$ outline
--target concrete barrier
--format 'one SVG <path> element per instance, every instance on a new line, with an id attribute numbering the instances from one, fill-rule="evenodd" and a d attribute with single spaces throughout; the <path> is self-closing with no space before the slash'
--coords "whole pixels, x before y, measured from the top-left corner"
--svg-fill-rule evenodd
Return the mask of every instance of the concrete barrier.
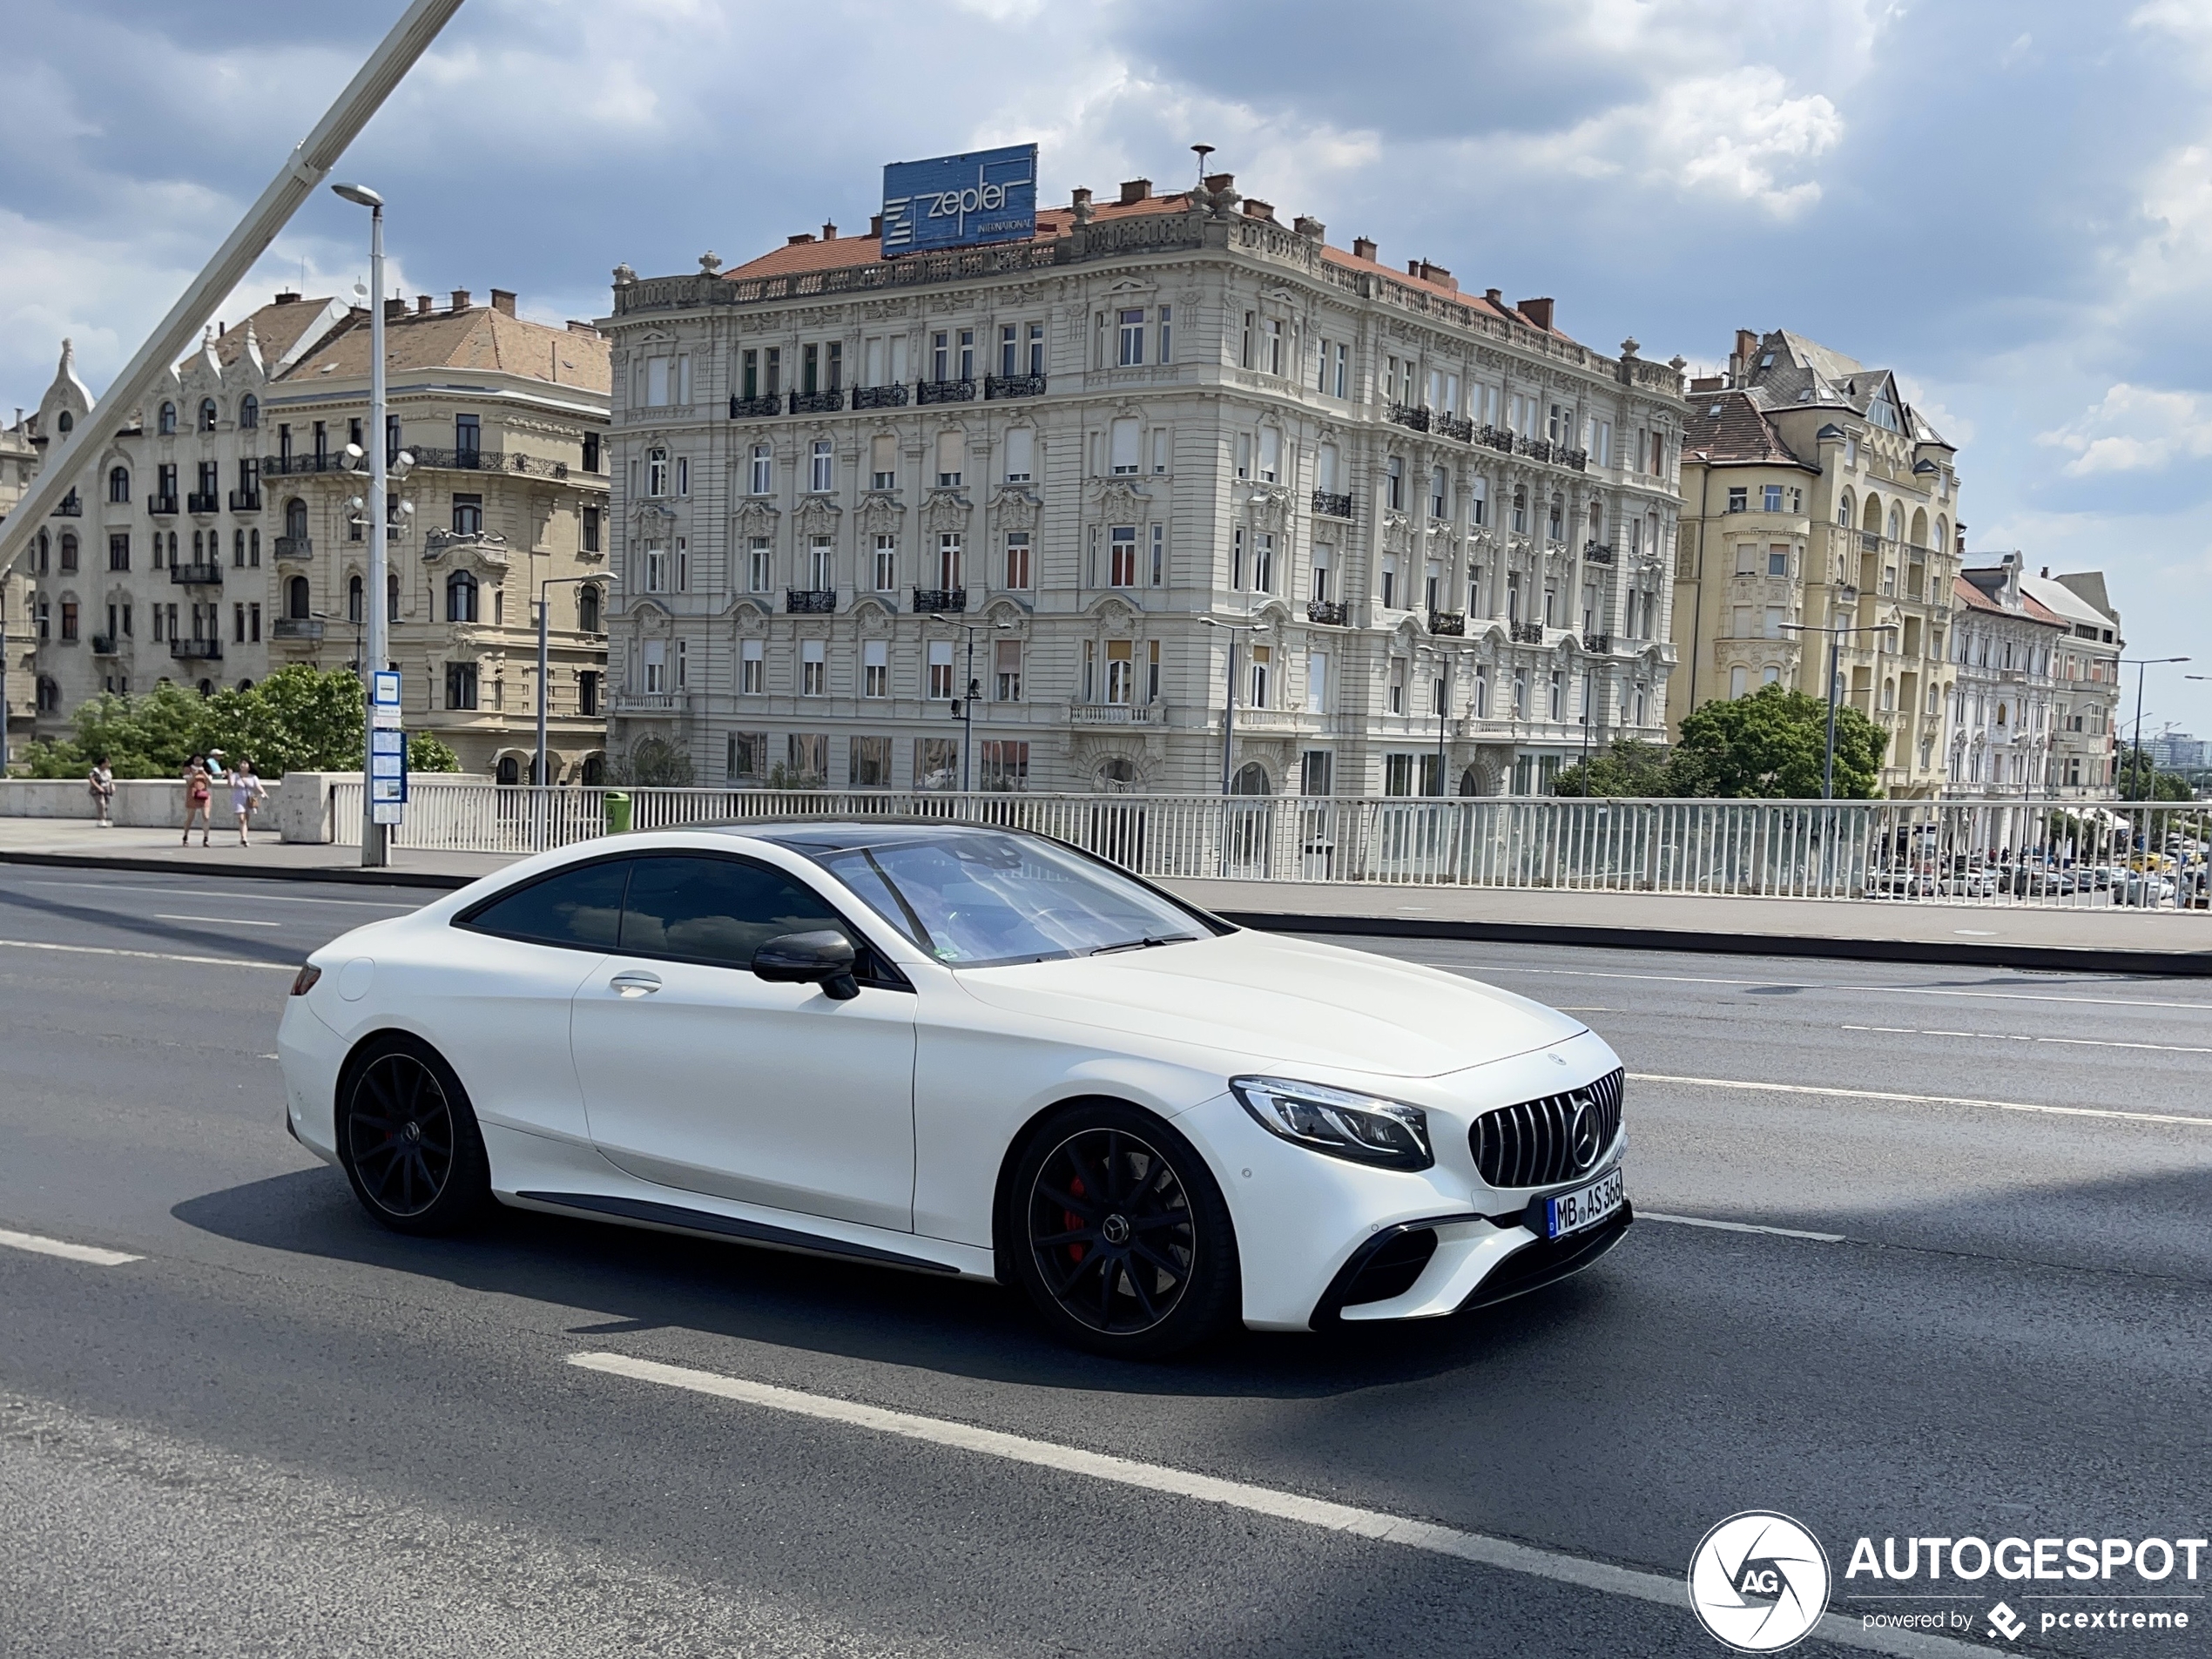
<path id="1" fill-rule="evenodd" d="M 21 818 L 94 819 L 97 815 L 88 787 L 82 779 L 0 779 L 0 816 Z M 185 791 L 181 780 L 163 779 L 118 780 L 112 812 L 113 822 L 129 827 L 181 827 L 185 814 Z"/>

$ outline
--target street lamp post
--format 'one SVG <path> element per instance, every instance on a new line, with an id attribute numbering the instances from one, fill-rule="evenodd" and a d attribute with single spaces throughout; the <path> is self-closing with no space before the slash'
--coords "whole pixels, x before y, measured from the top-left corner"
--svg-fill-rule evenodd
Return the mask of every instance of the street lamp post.
<path id="1" fill-rule="evenodd" d="M 1828 668 L 1826 726 L 1822 799 L 1833 799 L 1833 767 L 1838 700 L 1840 637 L 1862 633 L 1891 633 L 1895 624 L 1878 624 L 1842 628 L 1784 624 L 1779 625 L 1791 632 L 1826 634 L 1831 639 Z M 1855 604 L 1858 597 L 1857 589 L 1846 585 L 1838 591 L 1839 604 L 1846 607 Z"/>
<path id="2" fill-rule="evenodd" d="M 369 488 L 367 510 L 369 546 L 367 591 L 364 597 L 367 622 L 362 672 L 365 686 L 373 692 L 374 671 L 388 662 L 388 646 L 386 591 L 388 561 L 386 523 L 387 461 L 384 428 L 386 421 L 386 361 L 383 283 L 383 202 L 380 194 L 364 185 L 341 183 L 331 187 L 342 199 L 369 209 L 371 216 L 370 281 L 370 346 Z M 362 791 L 361 861 L 364 867 L 381 867 L 390 861 L 384 826 L 376 821 L 368 752 L 371 742 L 365 731 Z M 373 724 L 373 710 L 365 709 L 365 720 Z"/>
<path id="3" fill-rule="evenodd" d="M 536 752 L 532 772 L 534 785 L 541 788 L 550 783 L 547 755 L 549 739 L 550 609 L 546 590 L 552 585 L 591 583 L 602 579 L 595 574 L 577 577 L 541 578 L 536 602 L 537 619 L 537 679 L 536 702 Z"/>
<path id="4" fill-rule="evenodd" d="M 1264 624 L 1224 622 L 1211 617 L 1198 617 L 1199 625 L 1224 630 L 1230 633 L 1230 640 L 1222 758 L 1222 793 L 1224 797 L 1231 793 L 1233 740 L 1237 697 L 1238 654 L 1240 635 L 1262 631 Z"/>
<path id="5" fill-rule="evenodd" d="M 1004 630 L 1011 625 L 1001 620 L 987 624 L 963 622 L 941 613 L 932 613 L 932 620 L 962 629 L 966 637 L 966 669 L 963 697 L 955 700 L 954 713 L 963 723 L 961 751 L 961 793 L 972 792 L 973 711 L 979 688 L 974 668 L 974 633 L 986 629 Z"/>
<path id="6" fill-rule="evenodd" d="M 2134 779 L 2141 774 L 2144 761 L 2141 741 L 2145 678 L 2148 666 L 2185 663 L 2192 659 L 2185 655 L 2163 658 L 2146 659 L 2121 659 L 2117 666 L 2134 665 L 2139 668 L 2137 711 L 2134 725 L 2133 755 L 2131 759 L 2131 792 L 2135 786 Z M 2145 780 L 2141 786 L 2143 792 L 2141 799 L 2148 799 L 2151 788 L 2150 780 Z"/>

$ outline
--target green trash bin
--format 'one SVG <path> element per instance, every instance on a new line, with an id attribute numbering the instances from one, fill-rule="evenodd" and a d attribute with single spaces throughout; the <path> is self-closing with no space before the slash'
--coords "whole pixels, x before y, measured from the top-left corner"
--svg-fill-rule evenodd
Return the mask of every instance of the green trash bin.
<path id="1" fill-rule="evenodd" d="M 625 792 L 609 791 L 604 797 L 606 827 L 609 833 L 629 833 L 632 825 L 632 797 Z"/>

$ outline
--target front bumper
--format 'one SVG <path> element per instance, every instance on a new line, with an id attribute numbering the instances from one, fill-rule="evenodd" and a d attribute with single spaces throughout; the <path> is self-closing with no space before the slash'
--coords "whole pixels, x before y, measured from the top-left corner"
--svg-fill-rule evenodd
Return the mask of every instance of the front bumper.
<path id="1" fill-rule="evenodd" d="M 1568 1241 L 1548 1243 L 1523 1223 L 1533 1198 L 1572 1187 L 1504 1192 L 1486 1184 L 1477 1172 L 1466 1138 L 1469 1114 L 1589 1083 L 1621 1063 L 1602 1040 L 1586 1032 L 1561 1044 L 1460 1074 L 1378 1089 L 1432 1109 L 1454 1126 L 1436 1129 L 1437 1164 L 1419 1172 L 1380 1169 L 1323 1155 L 1267 1133 L 1226 1093 L 1194 1107 L 1173 1120 L 1208 1159 L 1232 1211 L 1242 1274 L 1244 1322 L 1255 1329 L 1292 1331 L 1333 1322 L 1439 1317 L 1535 1288 L 1594 1262 L 1625 1232 L 1629 1221 L 1616 1218 Z M 1617 1140 L 1607 1160 L 1571 1184 L 1583 1184 L 1621 1159 L 1625 1140 Z"/>

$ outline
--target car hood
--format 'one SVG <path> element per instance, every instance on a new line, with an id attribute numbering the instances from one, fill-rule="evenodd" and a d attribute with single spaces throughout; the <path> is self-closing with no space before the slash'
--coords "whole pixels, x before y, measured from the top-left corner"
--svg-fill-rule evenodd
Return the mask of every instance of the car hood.
<path id="1" fill-rule="evenodd" d="M 1583 1031 L 1581 1022 L 1524 998 L 1440 970 L 1363 952 L 1247 930 L 1216 938 L 1095 957 L 959 971 L 958 981 L 969 995 L 994 1008 L 1244 1057 L 1240 1062 L 1280 1069 L 1305 1067 L 1404 1077 L 1432 1077 L 1559 1043 Z"/>

